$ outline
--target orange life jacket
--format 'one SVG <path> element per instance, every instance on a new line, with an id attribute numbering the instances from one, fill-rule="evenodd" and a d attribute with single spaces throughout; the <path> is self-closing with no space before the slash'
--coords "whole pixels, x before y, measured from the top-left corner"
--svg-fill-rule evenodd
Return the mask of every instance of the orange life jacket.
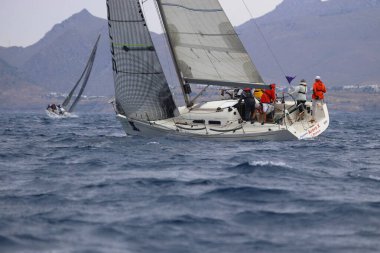
<path id="1" fill-rule="evenodd" d="M 326 93 L 326 89 L 324 83 L 322 81 L 318 80 L 314 83 L 313 88 L 313 92 L 312 99 L 317 99 L 321 100 L 324 99 L 324 93 Z"/>

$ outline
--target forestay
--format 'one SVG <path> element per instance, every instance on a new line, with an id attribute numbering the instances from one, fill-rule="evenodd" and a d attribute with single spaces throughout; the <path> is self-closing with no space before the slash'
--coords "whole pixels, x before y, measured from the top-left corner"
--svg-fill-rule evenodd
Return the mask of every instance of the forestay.
<path id="1" fill-rule="evenodd" d="M 127 117 L 143 120 L 156 120 L 170 118 L 175 116 L 177 109 L 159 61 L 143 16 L 138 0 L 107 0 L 109 28 L 115 88 L 115 99 L 118 107 L 121 107 Z"/>
<path id="2" fill-rule="evenodd" d="M 159 5 L 164 23 L 177 64 L 185 80 L 194 83 L 198 83 L 225 86 L 233 86 L 238 87 L 247 84 L 251 84 L 251 87 L 263 85 L 263 80 L 254 65 L 232 26 L 221 6 L 217 0 L 157 0 Z"/>

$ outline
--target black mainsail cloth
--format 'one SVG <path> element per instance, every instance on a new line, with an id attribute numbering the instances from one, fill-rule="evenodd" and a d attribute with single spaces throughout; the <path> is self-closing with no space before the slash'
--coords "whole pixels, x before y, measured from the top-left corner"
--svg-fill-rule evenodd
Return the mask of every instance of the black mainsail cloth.
<path id="1" fill-rule="evenodd" d="M 262 78 L 254 65 L 221 6 L 217 0 L 157 0 L 166 31 L 168 35 L 177 64 L 185 80 L 191 83 L 196 83 L 235 87 L 262 87 L 264 83 Z"/>
<path id="2" fill-rule="evenodd" d="M 107 0 L 109 28 L 109 33 L 111 41 L 111 48 L 115 89 L 115 100 L 117 108 L 121 106 L 123 112 L 130 118 L 145 120 L 157 120 L 171 118 L 175 116 L 178 112 L 157 55 L 138 0 Z"/>
<path id="3" fill-rule="evenodd" d="M 92 70 L 93 62 L 94 64 L 97 48 L 97 47 L 100 37 L 100 35 L 99 35 L 93 48 L 85 68 L 82 73 L 80 77 L 62 104 L 62 105 L 68 112 L 72 112 L 79 101 L 84 90 L 87 84 L 90 74 Z M 80 89 L 75 99 L 69 107 L 69 104 L 74 93 L 80 84 L 82 84 Z"/>

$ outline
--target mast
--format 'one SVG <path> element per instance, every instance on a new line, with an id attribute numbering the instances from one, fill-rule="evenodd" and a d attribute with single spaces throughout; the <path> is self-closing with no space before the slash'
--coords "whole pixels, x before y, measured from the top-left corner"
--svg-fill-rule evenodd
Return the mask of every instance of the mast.
<path id="1" fill-rule="evenodd" d="M 162 5 L 161 4 L 161 0 L 156 0 L 155 3 L 158 8 L 159 13 L 158 13 L 164 25 L 163 27 L 166 40 L 169 47 L 170 55 L 174 64 L 177 76 L 180 84 L 181 90 L 183 94 L 184 100 L 186 104 L 187 107 L 191 107 L 193 105 L 189 97 L 189 87 L 185 88 L 185 85 L 189 85 L 190 84 L 186 83 L 184 79 L 178 66 L 179 66 L 175 56 L 174 55 L 174 51 L 173 46 L 170 39 L 169 39 L 167 31 L 166 33 L 167 22 L 166 17 L 160 13 L 163 13 Z"/>

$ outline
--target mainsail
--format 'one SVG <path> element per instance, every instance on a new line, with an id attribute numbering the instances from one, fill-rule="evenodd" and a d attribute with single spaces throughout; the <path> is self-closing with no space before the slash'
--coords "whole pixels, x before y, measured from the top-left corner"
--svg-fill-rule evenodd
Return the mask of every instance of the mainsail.
<path id="1" fill-rule="evenodd" d="M 161 66 L 141 9 L 140 4 L 138 0 L 107 0 L 109 28 L 109 33 L 111 44 L 112 61 L 115 86 L 115 102 L 129 118 L 133 118 L 143 120 L 157 120 L 170 118 L 175 116 L 177 109 Z"/>
<path id="2" fill-rule="evenodd" d="M 85 68 L 82 73 L 79 79 L 68 95 L 65 99 L 62 105 L 68 112 L 72 112 L 79 101 L 84 90 L 87 84 L 92 68 L 95 59 L 97 48 L 97 47 L 100 37 L 100 35 L 99 35 L 93 48 L 88 61 Z M 71 99 L 79 85 L 80 84 L 82 84 L 80 89 L 75 99 L 69 107 L 69 104 L 71 100 Z"/>
<path id="3" fill-rule="evenodd" d="M 248 86 L 253 87 L 262 86 L 264 82 L 250 58 L 234 29 L 218 1 L 219 0 L 157 0 L 165 28 L 168 35 L 177 65 L 182 73 L 184 80 L 190 83 L 195 83 L 236 87 L 241 87 Z"/>

